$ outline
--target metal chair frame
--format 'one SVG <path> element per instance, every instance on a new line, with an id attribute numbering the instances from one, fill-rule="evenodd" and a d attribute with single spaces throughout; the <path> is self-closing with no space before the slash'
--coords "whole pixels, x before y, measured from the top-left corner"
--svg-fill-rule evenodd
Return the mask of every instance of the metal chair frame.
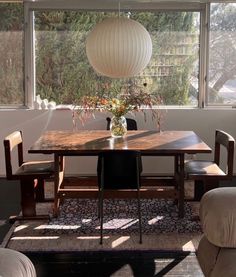
<path id="1" fill-rule="evenodd" d="M 122 150 L 118 151 L 114 150 L 115 151 L 104 152 L 100 152 L 98 160 L 98 174 L 99 196 L 99 206 L 100 228 L 100 244 L 104 243 L 103 242 L 103 209 L 104 191 L 111 189 L 112 190 L 120 188 L 114 188 L 114 186 L 106 181 L 105 175 L 110 173 L 106 169 L 106 163 L 109 162 L 109 166 L 113 166 L 112 163 L 112 157 L 121 158 L 123 154 L 123 158 L 126 162 L 128 161 L 131 163 L 135 163 L 135 173 L 134 179 L 136 179 L 136 184 L 135 184 L 137 191 L 137 203 L 139 223 L 139 242 L 142 243 L 142 225 L 141 218 L 140 195 L 140 176 L 142 169 L 141 156 L 140 152 L 136 151 L 128 150 Z M 121 189 L 134 189 L 134 183 L 133 186 L 127 184 L 121 184 Z M 116 176 L 112 176 L 111 180 L 111 183 L 113 178 L 116 183 Z M 114 165 L 114 169 L 116 165 Z M 123 179 L 125 180 L 125 176 Z"/>

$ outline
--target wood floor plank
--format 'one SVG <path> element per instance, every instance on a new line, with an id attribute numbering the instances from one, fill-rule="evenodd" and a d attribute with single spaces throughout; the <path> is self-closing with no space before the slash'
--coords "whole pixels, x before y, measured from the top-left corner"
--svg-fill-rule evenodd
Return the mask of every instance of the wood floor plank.
<path id="1" fill-rule="evenodd" d="M 187 276 L 200 277 L 204 276 L 199 266 L 195 253 L 190 252 L 178 251 L 169 252 L 163 251 L 82 251 L 78 252 L 53 252 L 49 253 L 43 252 L 24 252 L 32 261 L 35 265 L 38 277 L 57 276 L 65 276 L 69 277 L 76 276 L 90 277 L 115 276 L 115 277 L 120 276 L 124 277 L 135 276 L 147 277 L 150 276 Z"/>

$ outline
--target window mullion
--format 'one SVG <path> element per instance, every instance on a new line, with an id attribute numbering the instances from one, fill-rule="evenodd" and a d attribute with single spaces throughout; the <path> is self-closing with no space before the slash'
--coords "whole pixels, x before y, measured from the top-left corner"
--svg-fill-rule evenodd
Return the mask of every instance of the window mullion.
<path id="1" fill-rule="evenodd" d="M 24 3 L 24 24 L 25 28 L 24 33 L 24 52 L 25 74 L 25 102 L 28 108 L 33 108 L 33 104 L 35 92 L 35 72 L 34 51 L 34 21 L 33 17 L 34 17 L 33 13 L 34 12 L 29 9 L 28 3 Z"/>
<path id="2" fill-rule="evenodd" d="M 200 51 L 199 56 L 200 54 L 199 60 L 200 64 L 199 69 L 199 108 L 204 108 L 206 105 L 206 97 L 207 81 L 207 73 L 208 53 L 208 48 L 209 34 L 208 30 L 209 26 L 209 20 L 208 13 L 209 5 L 205 3 L 205 7 L 203 10 L 201 14 L 201 19 L 200 40 Z"/>

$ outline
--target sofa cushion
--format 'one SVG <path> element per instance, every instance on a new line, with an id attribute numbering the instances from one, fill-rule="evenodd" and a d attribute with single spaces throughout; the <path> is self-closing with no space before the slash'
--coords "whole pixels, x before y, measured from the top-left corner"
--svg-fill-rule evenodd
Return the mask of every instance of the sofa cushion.
<path id="1" fill-rule="evenodd" d="M 220 248 L 219 255 L 218 253 L 217 261 L 213 270 L 212 271 L 210 276 L 213 277 L 224 277 L 222 276 L 229 277 L 235 277 L 236 275 L 236 267 L 235 263 L 236 259 L 236 249 L 230 248 Z"/>
<path id="2" fill-rule="evenodd" d="M 200 218 L 202 227 L 204 234 L 211 243 L 217 246 L 222 247 L 236 247 L 236 201 L 236 188 L 232 187 L 221 187 L 223 188 L 218 188 L 208 191 L 202 198 L 200 205 Z"/>
<path id="3" fill-rule="evenodd" d="M 201 268 L 204 274 L 204 276 L 210 276 L 215 266 L 219 252 L 221 248 L 218 247 L 209 242 L 205 236 L 203 236 L 200 241 L 198 246 L 197 255 L 198 260 Z"/>
<path id="4" fill-rule="evenodd" d="M 28 257 L 21 253 L 17 251 L 10 249 L 4 248 L 0 248 L 0 276 L 9 277 L 36 277 L 36 272 L 33 264 Z"/>

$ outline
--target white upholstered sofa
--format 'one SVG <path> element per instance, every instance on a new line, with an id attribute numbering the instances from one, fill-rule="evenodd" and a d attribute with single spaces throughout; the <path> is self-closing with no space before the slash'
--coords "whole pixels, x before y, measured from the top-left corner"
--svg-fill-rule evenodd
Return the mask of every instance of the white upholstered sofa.
<path id="1" fill-rule="evenodd" d="M 21 253 L 17 251 L 10 249 L 4 248 L 0 248 L 0 276 L 3 277 L 36 277 L 36 272 L 34 266 L 28 257 Z"/>
<path id="2" fill-rule="evenodd" d="M 197 255 L 199 263 L 205 276 L 210 277 L 236 277 L 236 187 L 225 187 L 223 188 L 217 188 L 207 192 L 203 197 L 200 204 L 200 218 L 204 235 L 201 240 L 197 251 Z"/>

